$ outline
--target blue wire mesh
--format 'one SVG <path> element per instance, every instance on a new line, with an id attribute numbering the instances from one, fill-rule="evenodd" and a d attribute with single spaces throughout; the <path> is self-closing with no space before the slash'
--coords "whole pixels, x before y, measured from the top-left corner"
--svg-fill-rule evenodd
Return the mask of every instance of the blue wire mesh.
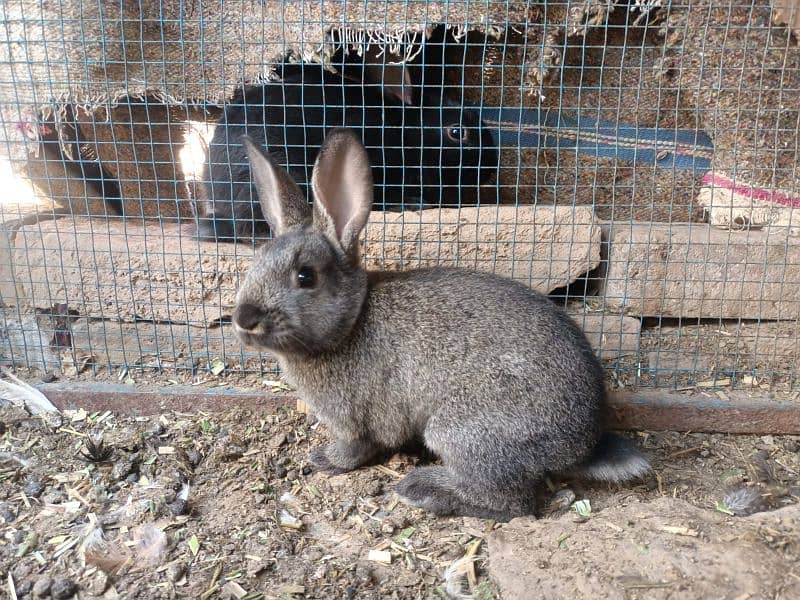
<path id="1" fill-rule="evenodd" d="M 678 388 L 754 386 L 789 388 L 797 381 L 800 273 L 798 144 L 800 61 L 797 38 L 765 0 L 628 3 L 408 2 L 371 3 L 360 12 L 343 3 L 297 2 L 276 12 L 274 2 L 136 4 L 72 0 L 56 8 L 16 1 L 1 5 L 0 105 L 4 235 L 0 242 L 0 292 L 3 306 L 0 351 L 4 363 L 70 378 L 209 382 L 238 386 L 279 377 L 275 361 L 240 345 L 228 325 L 233 296 L 252 254 L 253 201 L 241 156 L 232 157 L 240 132 L 261 135 L 297 179 L 306 180 L 324 129 L 344 124 L 361 131 L 373 159 L 376 177 L 388 190 L 366 232 L 365 264 L 390 269 L 443 263 L 501 272 L 549 293 L 583 324 L 616 385 Z M 233 195 L 242 199 L 240 242 L 196 242 L 195 229 L 213 206 L 231 206 Z M 229 159 L 209 170 L 209 148 L 216 144 Z M 239 105 L 242 128 L 219 130 Z"/>

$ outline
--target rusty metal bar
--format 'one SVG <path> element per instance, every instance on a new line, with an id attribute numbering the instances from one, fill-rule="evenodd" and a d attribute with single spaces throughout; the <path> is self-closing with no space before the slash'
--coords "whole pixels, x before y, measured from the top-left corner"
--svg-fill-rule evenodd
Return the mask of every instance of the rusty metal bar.
<path id="1" fill-rule="evenodd" d="M 800 402 L 784 402 L 755 398 L 746 394 L 731 394 L 731 399 L 727 401 L 696 394 L 690 395 L 656 391 L 616 394 L 611 398 L 610 426 L 617 429 L 632 430 L 660 430 L 760 434 L 800 434 Z M 57 383 L 38 386 L 56 406 L 62 409 L 80 407 L 90 411 L 111 410 L 118 413 L 139 415 L 154 414 L 168 410 L 183 412 L 194 411 L 218 411 L 233 407 L 244 407 L 274 410 L 280 406 L 295 406 L 297 397 L 291 394 L 275 394 L 268 391 L 256 393 L 223 388 L 200 390 L 196 388 L 173 386 L 141 391 L 124 385 L 100 384 Z"/>
<path id="2" fill-rule="evenodd" d="M 628 393 L 614 396 L 611 400 L 611 427 L 630 430 L 685 431 L 754 434 L 800 434 L 800 401 L 790 402 L 754 398 L 746 393 L 730 394 L 730 400 L 722 400 L 697 394 L 687 395 L 654 391 Z"/>

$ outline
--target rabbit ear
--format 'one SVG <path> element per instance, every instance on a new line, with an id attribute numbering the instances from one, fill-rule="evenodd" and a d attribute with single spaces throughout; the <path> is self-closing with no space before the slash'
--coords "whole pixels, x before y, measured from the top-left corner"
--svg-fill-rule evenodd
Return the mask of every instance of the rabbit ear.
<path id="1" fill-rule="evenodd" d="M 281 235 L 289 227 L 307 222 L 310 216 L 310 208 L 300 189 L 285 170 L 273 160 L 271 156 L 263 151 L 247 136 L 243 136 L 242 141 L 250 162 L 250 170 L 254 180 L 263 214 L 274 235 Z"/>
<path id="2" fill-rule="evenodd" d="M 373 196 L 373 183 L 370 162 L 366 151 L 357 135 L 348 129 L 335 128 L 330 131 L 318 155 L 313 171 L 311 182 L 314 198 L 314 211 L 313 220 L 315 229 L 325 234 L 330 240 L 339 245 L 345 253 L 353 255 L 357 252 L 358 236 L 365 225 L 370 213 Z"/>
<path id="3" fill-rule="evenodd" d="M 407 65 L 389 54 L 388 50 L 373 45 L 364 52 L 364 71 L 365 83 L 377 83 L 381 85 L 384 95 L 400 101 L 403 105 L 411 105 L 414 101 L 414 90 L 412 84 L 410 72 Z M 391 62 L 394 58 L 398 62 Z"/>
<path id="4" fill-rule="evenodd" d="M 386 62 L 383 67 L 384 85 L 384 94 L 395 98 L 405 105 L 412 105 L 414 102 L 414 91 L 408 67 L 403 63 L 392 63 Z"/>

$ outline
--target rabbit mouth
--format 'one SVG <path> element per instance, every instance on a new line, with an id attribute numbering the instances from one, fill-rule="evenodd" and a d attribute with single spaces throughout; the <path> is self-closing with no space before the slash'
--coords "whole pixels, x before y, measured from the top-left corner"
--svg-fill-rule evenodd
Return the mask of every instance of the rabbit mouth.
<path id="1" fill-rule="evenodd" d="M 308 345 L 291 328 L 277 324 L 272 325 L 262 322 L 250 330 L 243 328 L 234 320 L 233 325 L 235 334 L 244 345 L 277 352 L 284 351 L 300 351 L 308 349 Z"/>

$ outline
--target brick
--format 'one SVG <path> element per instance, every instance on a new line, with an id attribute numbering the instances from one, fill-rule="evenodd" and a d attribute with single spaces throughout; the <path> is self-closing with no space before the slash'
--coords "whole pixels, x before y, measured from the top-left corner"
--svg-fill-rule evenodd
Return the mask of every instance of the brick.
<path id="1" fill-rule="evenodd" d="M 639 319 L 625 315 L 590 312 L 579 305 L 567 307 L 567 312 L 583 330 L 596 353 L 602 360 L 615 360 L 624 356 L 635 355 L 639 349 L 641 323 Z"/>
<path id="2" fill-rule="evenodd" d="M 193 238 L 191 224 L 156 223 L 71 217 L 20 228 L 15 240 L 13 258 L 15 274 L 26 295 L 41 309 L 64 302 L 84 316 L 129 321 L 140 319 L 209 325 L 230 314 L 237 287 L 252 261 L 253 249 L 248 246 L 199 242 Z M 437 264 L 476 268 L 512 277 L 545 292 L 564 286 L 599 265 L 601 234 L 589 208 L 555 207 L 548 208 L 493 206 L 403 213 L 373 213 L 362 241 L 362 251 L 367 268 L 407 269 Z"/>
<path id="3" fill-rule="evenodd" d="M 796 320 L 800 315 L 800 239 L 762 231 L 735 232 L 718 230 L 706 225 L 666 225 L 635 224 L 607 226 L 608 244 L 607 270 L 599 288 L 607 309 L 620 311 L 630 315 L 679 318 Z"/>

